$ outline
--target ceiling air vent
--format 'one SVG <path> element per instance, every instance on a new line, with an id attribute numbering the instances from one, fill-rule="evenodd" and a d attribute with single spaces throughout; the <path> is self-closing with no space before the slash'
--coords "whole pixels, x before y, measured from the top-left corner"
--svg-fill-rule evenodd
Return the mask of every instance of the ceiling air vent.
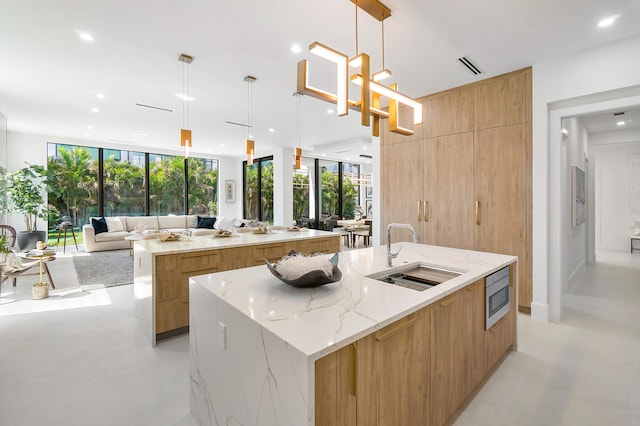
<path id="1" fill-rule="evenodd" d="M 459 62 L 466 67 L 469 71 L 475 75 L 478 75 L 482 73 L 478 66 L 473 63 L 470 59 L 464 56 L 458 59 Z"/>
<path id="2" fill-rule="evenodd" d="M 617 112 L 613 113 L 614 118 L 616 116 L 626 115 L 625 114 L 624 110 L 623 112 Z"/>
<path id="3" fill-rule="evenodd" d="M 373 155 L 360 154 L 359 157 L 370 159 L 374 158 L 371 156 Z"/>

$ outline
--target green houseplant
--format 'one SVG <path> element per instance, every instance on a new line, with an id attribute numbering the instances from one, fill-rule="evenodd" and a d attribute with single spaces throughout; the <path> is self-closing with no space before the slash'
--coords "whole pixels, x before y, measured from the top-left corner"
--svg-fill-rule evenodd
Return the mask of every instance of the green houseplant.
<path id="1" fill-rule="evenodd" d="M 43 166 L 37 165 L 31 165 L 27 163 L 28 166 L 7 175 L 7 188 L 9 196 L 9 208 L 11 212 L 19 213 L 23 214 L 26 231 L 18 231 L 17 243 L 20 250 L 24 250 L 35 247 L 36 241 L 46 241 L 46 231 L 37 231 L 37 219 L 47 220 L 48 216 L 48 212 L 45 202 L 46 185 L 48 180 Z"/>

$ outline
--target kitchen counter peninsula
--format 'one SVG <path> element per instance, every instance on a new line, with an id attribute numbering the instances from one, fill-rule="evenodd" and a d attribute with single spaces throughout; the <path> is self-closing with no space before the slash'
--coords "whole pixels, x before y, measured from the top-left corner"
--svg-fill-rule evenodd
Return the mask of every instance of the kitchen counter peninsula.
<path id="1" fill-rule="evenodd" d="M 135 241 L 134 260 L 134 305 L 135 313 L 154 347 L 157 341 L 189 330 L 189 277 L 202 274 L 243 268 L 264 264 L 264 259 L 277 260 L 292 250 L 302 253 L 333 253 L 340 250 L 340 236 L 334 233 L 316 230 L 303 230 L 295 232 L 284 229 L 261 234 L 249 233 L 235 233 L 229 237 L 199 236 L 176 241 L 162 241 L 158 239 Z"/>
<path id="2" fill-rule="evenodd" d="M 190 284 L 191 413 L 201 425 L 226 424 L 261 425 L 312 425 L 443 424 L 451 419 L 472 393 L 499 364 L 508 350 L 516 345 L 515 310 L 517 271 L 517 257 L 410 243 L 392 244 L 393 251 L 402 250 L 392 264 L 396 267 L 417 262 L 460 272 L 458 276 L 425 291 L 418 291 L 389 284 L 365 277 L 386 270 L 386 247 L 381 246 L 339 253 L 342 281 L 311 289 L 292 288 L 278 280 L 263 266 L 191 277 Z M 485 330 L 485 276 L 509 267 L 510 311 L 489 330 Z"/>

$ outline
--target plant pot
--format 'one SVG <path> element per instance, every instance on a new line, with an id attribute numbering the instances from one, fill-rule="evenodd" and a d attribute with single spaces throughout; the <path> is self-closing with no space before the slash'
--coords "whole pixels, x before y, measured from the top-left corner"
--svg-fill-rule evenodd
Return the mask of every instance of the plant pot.
<path id="1" fill-rule="evenodd" d="M 37 241 L 46 241 L 46 231 L 37 231 L 33 232 L 21 231 L 17 233 L 17 244 L 20 251 L 26 251 L 35 248 Z"/>
<path id="2" fill-rule="evenodd" d="M 43 299 L 47 298 L 49 295 L 49 287 L 48 283 L 41 283 L 37 284 L 32 285 L 32 297 L 34 300 Z"/>

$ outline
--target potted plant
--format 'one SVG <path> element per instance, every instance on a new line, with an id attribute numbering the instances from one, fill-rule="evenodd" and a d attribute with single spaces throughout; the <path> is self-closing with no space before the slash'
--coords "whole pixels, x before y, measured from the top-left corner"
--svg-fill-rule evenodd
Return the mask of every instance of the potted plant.
<path id="1" fill-rule="evenodd" d="M 9 196 L 10 207 L 10 211 L 23 214 L 26 231 L 19 231 L 17 237 L 17 244 L 19 249 L 23 251 L 35 247 L 37 241 L 46 241 L 46 231 L 37 231 L 37 219 L 47 220 L 48 216 L 48 211 L 45 204 L 45 195 L 47 180 L 44 167 L 39 165 L 31 165 L 27 163 L 29 165 L 13 173 L 8 174 L 7 179 L 7 188 Z"/>
<path id="2" fill-rule="evenodd" d="M 4 263 L 6 261 L 6 257 L 8 253 L 11 253 L 12 249 L 9 245 L 6 235 L 0 235 L 0 263 Z"/>

